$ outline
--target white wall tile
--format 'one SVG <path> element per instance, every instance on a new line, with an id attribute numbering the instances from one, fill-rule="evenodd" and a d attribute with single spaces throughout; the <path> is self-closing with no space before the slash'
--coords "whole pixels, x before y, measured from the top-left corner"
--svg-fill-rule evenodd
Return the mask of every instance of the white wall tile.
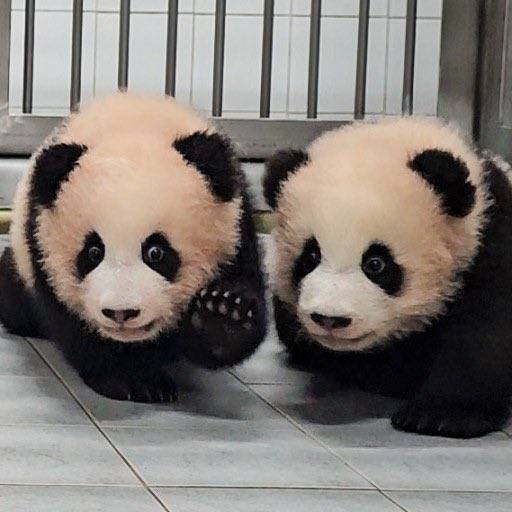
<path id="1" fill-rule="evenodd" d="M 14 11 L 11 15 L 11 44 L 10 53 L 9 100 L 10 106 L 19 106 L 22 102 L 23 64 L 24 18 L 23 13 Z"/>
<path id="2" fill-rule="evenodd" d="M 401 111 L 401 99 L 402 91 L 403 69 L 405 34 L 405 20 L 403 19 L 389 19 L 388 51 L 386 99 L 386 113 L 391 114 L 399 114 Z"/>
<path id="3" fill-rule="evenodd" d="M 71 12 L 43 11 L 36 15 L 34 35 L 35 39 L 33 97 L 33 109 L 35 114 L 40 108 L 67 108 L 69 104 L 70 72 L 71 66 Z M 23 63 L 23 44 L 24 14 L 20 10 L 12 13 L 11 65 L 10 70 L 10 102 L 13 107 L 20 106 L 22 101 Z M 82 84 L 82 98 L 86 100 L 92 96 L 93 89 L 94 63 L 94 14 L 84 12 L 83 25 Z"/>
<path id="4" fill-rule="evenodd" d="M 166 36 L 166 26 L 167 22 L 166 15 L 162 13 L 148 14 L 132 13 L 131 17 L 130 32 L 129 67 L 129 87 L 139 91 L 163 94 L 165 82 Z"/>
<path id="5" fill-rule="evenodd" d="M 263 0 L 228 0 L 227 7 L 224 79 L 224 112 L 230 116 L 254 116 L 259 110 Z M 323 0 L 322 15 L 319 90 L 319 115 L 341 118 L 353 110 L 359 0 Z M 271 110 L 273 117 L 304 117 L 307 101 L 307 86 L 310 0 L 275 0 L 274 37 L 272 75 Z M 402 86 L 405 0 L 372 0 L 371 5 L 367 82 L 367 112 L 382 112 L 384 102 L 387 114 L 400 113 Z M 35 86 L 34 106 L 41 109 L 65 109 L 69 101 L 69 85 L 72 0 L 38 0 L 36 22 Z M 214 20 L 215 0 L 179 0 L 180 13 L 178 31 L 177 97 L 189 102 L 210 113 L 212 100 Z M 119 27 L 119 0 L 84 0 L 86 11 L 84 16 L 83 99 L 88 99 L 95 93 L 101 95 L 117 90 L 118 31 Z M 129 78 L 129 89 L 160 93 L 164 90 L 166 19 L 168 0 L 132 0 Z M 419 113 L 434 114 L 436 105 L 442 0 L 419 0 L 418 17 L 415 93 L 415 110 Z M 13 0 L 11 58 L 11 80 L 10 102 L 14 109 L 20 106 L 22 92 L 24 0 Z M 388 7 L 392 19 L 387 20 Z"/>
<path id="6" fill-rule="evenodd" d="M 354 99 L 357 38 L 357 20 L 353 18 L 323 18 L 321 25 L 319 92 L 318 111 L 325 112 L 349 111 L 353 109 Z"/>
<path id="7" fill-rule="evenodd" d="M 168 0 L 131 0 L 131 12 L 155 12 L 166 13 L 168 8 Z M 97 11 L 119 11 L 120 0 L 97 0 Z M 186 12 L 191 13 L 193 10 L 193 0 L 179 0 L 178 7 L 180 12 Z"/>
<path id="8" fill-rule="evenodd" d="M 226 21 L 226 36 L 224 70 L 224 108 L 228 110 L 258 110 L 259 106 L 260 82 L 262 53 L 261 44 L 262 16 L 229 16 Z"/>
<path id="9" fill-rule="evenodd" d="M 359 0 L 323 0 L 322 5 L 322 16 L 357 16 L 359 12 Z M 295 15 L 309 15 L 311 11 L 311 0 L 292 0 L 292 13 Z M 387 6 L 388 0 L 370 0 L 370 16 L 385 16 L 387 12 Z"/>
<path id="10" fill-rule="evenodd" d="M 41 10 L 52 10 L 57 11 L 68 10 L 72 10 L 73 0 L 37 0 L 35 6 L 36 4 L 36 11 Z M 11 5 L 12 9 L 21 10 L 25 9 L 25 0 L 12 0 Z M 83 0 L 83 6 L 84 10 L 91 10 L 95 9 L 96 4 L 96 0 Z"/>
<path id="11" fill-rule="evenodd" d="M 384 18 L 371 18 L 369 22 L 368 56 L 367 73 L 366 100 L 366 110 L 369 112 L 382 112 L 384 108 L 385 82 L 386 78 L 386 52 L 387 26 L 388 20 Z"/>
<path id="12" fill-rule="evenodd" d="M 288 76 L 289 64 L 288 60 L 290 27 L 290 19 L 287 17 L 275 17 L 274 22 L 273 49 L 271 84 L 271 110 L 280 111 L 286 110 L 286 106 L 288 85 Z"/>
<path id="13" fill-rule="evenodd" d="M 413 107 L 416 114 L 435 114 L 437 106 L 439 71 L 440 43 L 441 20 L 420 19 L 417 23 L 415 67 Z"/>
<path id="14" fill-rule="evenodd" d="M 288 111 L 292 112 L 296 111 L 305 113 L 307 104 L 307 84 L 308 64 L 309 42 L 309 19 L 306 18 L 294 17 L 291 23 L 291 41 L 290 45 L 291 49 L 290 58 L 289 101 Z"/>
<path id="15" fill-rule="evenodd" d="M 253 14 L 263 14 L 264 0 L 227 0 L 226 7 L 226 14 Z M 195 0 L 195 13 L 207 13 L 211 14 L 215 12 L 215 0 Z M 274 5 L 274 14 L 287 14 L 290 12 L 291 0 L 275 0 Z"/>
<path id="16" fill-rule="evenodd" d="M 166 34 L 167 21 L 166 14 L 162 13 L 147 14 L 133 13 L 131 17 L 131 29 L 129 63 L 129 88 L 133 90 L 163 94 L 165 86 Z M 179 14 L 176 78 L 176 96 L 188 101 L 190 89 L 192 29 L 192 14 Z"/>
<path id="17" fill-rule="evenodd" d="M 113 92 L 117 89 L 117 72 L 119 33 L 119 15 L 112 13 L 99 13 L 97 16 L 97 33 L 95 71 L 95 94 L 101 96 Z"/>
<path id="18" fill-rule="evenodd" d="M 418 0 L 417 13 L 417 17 L 441 17 L 443 0 Z M 407 0 L 390 0 L 390 16 L 397 17 L 404 17 L 406 14 L 406 8 Z"/>
<path id="19" fill-rule="evenodd" d="M 213 64 L 214 47 L 213 43 L 214 37 L 214 15 L 203 15 L 201 16 L 195 16 L 194 23 L 193 71 L 192 88 L 192 103 L 195 107 L 211 112 L 212 98 Z"/>
<path id="20" fill-rule="evenodd" d="M 417 23 L 413 109 L 415 114 L 436 114 L 439 72 L 440 38 L 440 20 L 420 19 Z M 386 101 L 386 112 L 390 114 L 401 114 L 401 104 L 405 32 L 405 19 L 392 19 L 390 21 L 387 82 Z"/>

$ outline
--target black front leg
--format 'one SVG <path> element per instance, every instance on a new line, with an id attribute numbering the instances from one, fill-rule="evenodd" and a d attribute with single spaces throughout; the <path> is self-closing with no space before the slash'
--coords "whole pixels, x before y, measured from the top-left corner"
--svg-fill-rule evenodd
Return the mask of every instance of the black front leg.
<path id="1" fill-rule="evenodd" d="M 82 370 L 80 374 L 85 383 L 96 392 L 108 398 L 119 400 L 124 400 L 136 402 L 153 403 L 162 403 L 173 402 L 177 400 L 177 389 L 169 373 L 159 366 L 151 372 L 141 372 L 131 371 L 128 369 L 121 369 L 109 370 L 98 368 L 91 370 Z"/>
<path id="2" fill-rule="evenodd" d="M 241 361 L 253 353 L 264 337 L 266 330 L 266 316 L 264 294 L 262 287 L 247 279 L 230 276 L 225 276 L 211 282 L 207 287 L 200 291 L 192 301 L 183 326 L 183 335 L 184 353 L 193 362 L 207 368 L 215 368 L 231 366 Z"/>
<path id="3" fill-rule="evenodd" d="M 462 438 L 478 437 L 503 427 L 509 415 L 510 388 L 512 372 L 511 338 L 509 333 L 500 332 L 495 328 L 499 323 L 493 325 L 478 321 L 478 316 L 476 322 L 468 319 L 463 329 L 458 323 L 460 332 L 453 332 L 450 338 L 450 325 L 446 328 L 442 347 L 425 382 L 416 395 L 393 415 L 392 423 L 395 428 L 405 431 L 429 435 Z"/>

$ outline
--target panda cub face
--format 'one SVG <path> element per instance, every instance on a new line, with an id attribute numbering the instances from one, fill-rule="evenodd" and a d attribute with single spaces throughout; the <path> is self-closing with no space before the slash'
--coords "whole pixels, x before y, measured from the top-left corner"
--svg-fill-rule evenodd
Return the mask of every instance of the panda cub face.
<path id="1" fill-rule="evenodd" d="M 134 137 L 106 139 L 96 146 L 90 147 L 73 142 L 63 142 L 46 148 L 36 159 L 32 179 L 31 201 L 37 227 L 32 244 L 39 253 L 38 262 L 43 278 L 60 301 L 106 338 L 124 342 L 153 340 L 161 331 L 174 328 L 193 297 L 213 276 L 220 266 L 234 256 L 239 240 L 240 198 L 237 193 L 229 145 L 220 135 L 200 132 L 171 141 L 138 134 Z M 215 178 L 216 169 L 208 169 L 213 162 L 222 173 L 219 179 Z"/>
<path id="2" fill-rule="evenodd" d="M 273 279 L 275 293 L 294 312 L 311 337 L 330 349 L 354 351 L 362 350 L 415 330 L 422 330 L 432 319 L 441 314 L 460 286 L 460 272 L 468 266 L 476 252 L 486 201 L 482 190 L 479 160 L 454 131 L 436 122 L 414 119 L 358 125 L 328 133 L 319 139 L 305 152 L 280 152 L 269 161 L 264 184 L 267 199 L 277 212 L 277 226 L 273 232 L 276 258 Z"/>

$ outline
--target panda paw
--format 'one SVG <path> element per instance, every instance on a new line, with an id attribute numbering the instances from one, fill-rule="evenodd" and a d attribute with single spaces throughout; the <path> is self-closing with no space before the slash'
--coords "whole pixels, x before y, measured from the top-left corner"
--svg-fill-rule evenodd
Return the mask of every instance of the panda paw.
<path id="1" fill-rule="evenodd" d="M 206 328 L 211 320 L 217 319 L 222 321 L 227 326 L 240 327 L 248 331 L 252 330 L 257 312 L 257 302 L 256 297 L 250 297 L 248 293 L 243 290 L 235 290 L 222 284 L 217 282 L 201 290 L 196 297 L 192 304 L 191 311 L 191 322 L 194 328 L 200 330 Z"/>
<path id="2" fill-rule="evenodd" d="M 499 423 L 493 415 L 487 411 L 471 408 L 458 407 L 452 404 L 448 405 L 430 404 L 420 401 L 411 400 L 398 409 L 391 419 L 392 425 L 397 429 L 402 431 L 434 436 L 439 436 L 455 438 L 470 438 L 479 437 L 496 430 L 500 428 Z"/>
<path id="3" fill-rule="evenodd" d="M 98 393 L 110 399 L 128 401 L 147 403 L 164 403 L 175 402 L 177 399 L 177 389 L 172 379 L 163 373 L 147 379 L 141 378 L 134 380 L 129 379 L 123 376 L 115 375 L 105 376 L 90 378 L 84 378 L 85 383 Z"/>

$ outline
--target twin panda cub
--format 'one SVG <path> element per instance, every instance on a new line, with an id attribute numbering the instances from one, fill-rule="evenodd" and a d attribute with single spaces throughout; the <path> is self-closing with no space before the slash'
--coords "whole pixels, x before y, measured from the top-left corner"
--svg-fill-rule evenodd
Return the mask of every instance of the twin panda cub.
<path id="1" fill-rule="evenodd" d="M 505 172 L 495 161 L 479 157 L 453 129 L 438 122 L 411 118 L 355 125 L 324 134 L 306 150 L 280 150 L 268 161 L 264 182 L 265 198 L 276 213 L 272 278 L 276 326 L 293 362 L 378 393 L 407 398 L 391 419 L 397 429 L 427 434 L 460 437 L 478 436 L 502 427 L 508 416 L 512 382 L 512 189 Z M 168 99 L 151 99 L 124 93 L 93 103 L 65 122 L 33 157 L 32 164 L 17 189 L 10 244 L 0 259 L 0 321 L 14 334 L 55 339 L 87 384 L 101 394 L 115 399 L 166 402 L 176 395 L 168 364 L 182 357 L 209 369 L 237 364 L 255 351 L 265 334 L 267 324 L 261 264 L 247 188 L 230 143 L 194 113 Z"/>

